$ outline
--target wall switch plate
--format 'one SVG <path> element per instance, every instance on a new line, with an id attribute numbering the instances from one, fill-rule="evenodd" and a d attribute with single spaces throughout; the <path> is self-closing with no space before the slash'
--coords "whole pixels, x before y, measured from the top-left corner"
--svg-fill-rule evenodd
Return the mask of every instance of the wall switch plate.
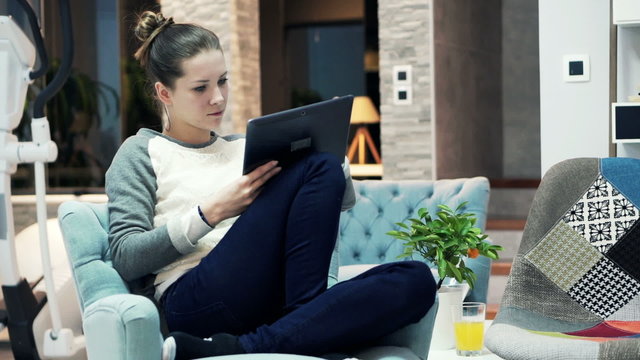
<path id="1" fill-rule="evenodd" d="M 397 65 L 393 67 L 393 85 L 412 85 L 412 65 Z"/>
<path id="2" fill-rule="evenodd" d="M 397 105 L 408 105 L 412 104 L 412 65 L 394 65 L 393 68 L 393 82 L 394 104 Z"/>
<path id="3" fill-rule="evenodd" d="M 411 86 L 397 85 L 393 86 L 394 96 L 394 105 L 408 105 L 412 104 L 412 95 Z"/>
<path id="4" fill-rule="evenodd" d="M 563 78 L 565 82 L 585 82 L 590 81 L 590 69 L 589 56 L 586 54 L 577 54 L 573 55 L 567 55 L 563 56 Z"/>

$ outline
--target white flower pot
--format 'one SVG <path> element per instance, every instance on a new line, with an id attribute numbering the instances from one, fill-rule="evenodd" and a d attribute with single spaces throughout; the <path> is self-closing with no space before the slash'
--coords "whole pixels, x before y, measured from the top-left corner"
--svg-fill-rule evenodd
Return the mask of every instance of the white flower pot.
<path id="1" fill-rule="evenodd" d="M 468 285 L 465 284 L 461 285 L 450 285 L 452 286 L 443 285 L 438 291 L 438 309 L 435 320 L 431 343 L 430 350 L 447 350 L 455 348 L 455 341 L 453 321 L 451 306 L 457 304 L 461 304 L 468 290 Z"/>

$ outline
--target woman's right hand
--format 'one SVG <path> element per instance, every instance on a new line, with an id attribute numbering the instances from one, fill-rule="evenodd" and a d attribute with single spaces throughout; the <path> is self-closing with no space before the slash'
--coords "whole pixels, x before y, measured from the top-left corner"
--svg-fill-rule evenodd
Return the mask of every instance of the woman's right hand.
<path id="1" fill-rule="evenodd" d="M 282 168 L 277 166 L 277 161 L 271 161 L 242 176 L 229 184 L 214 194 L 203 204 L 201 204 L 201 210 L 211 225 L 216 226 L 214 225 L 224 220 L 241 214 L 257 197 L 267 181 L 281 171 Z"/>

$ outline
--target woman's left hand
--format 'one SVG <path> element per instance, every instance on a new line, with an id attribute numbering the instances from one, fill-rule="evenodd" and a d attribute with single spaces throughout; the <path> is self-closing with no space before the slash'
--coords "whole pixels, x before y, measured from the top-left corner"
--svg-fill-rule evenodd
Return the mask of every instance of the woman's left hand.
<path id="1" fill-rule="evenodd" d="M 258 196 L 267 181 L 280 172 L 281 168 L 277 166 L 277 161 L 271 161 L 242 176 L 229 184 L 216 193 L 203 204 L 201 204 L 201 208 L 209 224 L 214 225 L 224 220 L 241 214 Z"/>

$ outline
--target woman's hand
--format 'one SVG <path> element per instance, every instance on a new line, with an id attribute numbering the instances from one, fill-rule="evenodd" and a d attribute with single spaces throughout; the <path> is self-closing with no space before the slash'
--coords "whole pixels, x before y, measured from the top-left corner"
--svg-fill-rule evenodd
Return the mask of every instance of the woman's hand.
<path id="1" fill-rule="evenodd" d="M 201 205 L 201 209 L 209 222 L 212 226 L 224 220 L 241 214 L 257 197 L 268 180 L 280 172 L 281 168 L 277 166 L 277 161 L 271 161 L 242 176 L 226 186 L 213 195 L 205 203 Z"/>

